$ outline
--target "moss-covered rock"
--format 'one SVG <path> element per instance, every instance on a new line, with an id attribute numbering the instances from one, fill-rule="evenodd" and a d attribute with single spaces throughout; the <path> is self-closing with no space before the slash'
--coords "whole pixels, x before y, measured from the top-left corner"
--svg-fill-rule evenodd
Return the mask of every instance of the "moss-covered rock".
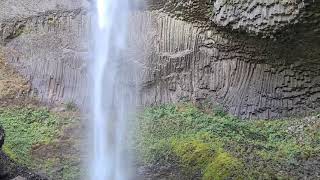
<path id="1" fill-rule="evenodd" d="M 318 176 L 319 168 L 316 162 L 319 157 L 320 150 L 319 135 L 320 128 L 319 123 L 319 119 L 315 116 L 311 118 L 274 120 L 270 121 L 265 120 L 247 121 L 237 119 L 214 110 L 200 109 L 190 104 L 182 104 L 178 105 L 169 105 L 152 108 L 146 110 L 138 122 L 138 129 L 135 137 L 136 141 L 136 149 L 143 164 L 177 164 L 185 179 L 255 179 L 304 178 L 314 178 Z"/>
<path id="2" fill-rule="evenodd" d="M 36 172 L 40 172 L 53 179 L 59 179 L 66 180 L 79 179 L 83 171 L 80 170 L 80 145 L 79 132 L 83 132 L 79 126 L 79 120 L 74 117 L 73 112 L 69 111 L 57 113 L 50 111 L 48 108 L 34 105 L 35 106 L 12 106 L 4 108 L 0 108 L 0 126 L 3 126 L 6 132 L 6 138 L 2 150 L 6 155 L 3 154 L 0 158 L 0 167 L 3 163 L 10 169 L 8 177 L 12 179 L 15 175 L 28 172 L 19 166 L 27 167 Z M 76 128 L 78 131 L 74 132 Z M 15 162 L 14 164 L 11 160 Z"/>
<path id="3" fill-rule="evenodd" d="M 202 179 L 205 180 L 211 180 L 215 179 L 216 180 L 223 180 L 232 177 L 238 179 L 242 176 L 242 172 L 241 172 L 243 165 L 241 161 L 233 156 L 226 152 L 218 152 L 215 158 L 214 159 L 206 168 Z"/>

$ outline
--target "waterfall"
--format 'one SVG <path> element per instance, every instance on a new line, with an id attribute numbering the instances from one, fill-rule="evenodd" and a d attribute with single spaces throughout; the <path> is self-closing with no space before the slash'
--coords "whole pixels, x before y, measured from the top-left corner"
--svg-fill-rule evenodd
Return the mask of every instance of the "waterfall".
<path id="1" fill-rule="evenodd" d="M 129 0 L 96 0 L 94 4 L 95 8 L 94 14 L 92 20 L 92 30 L 93 44 L 92 51 L 93 61 L 90 69 L 91 89 L 90 93 L 91 105 L 91 116 L 92 130 L 91 137 L 92 142 L 90 166 L 90 180 L 123 180 L 130 179 L 130 161 L 131 157 L 127 151 L 126 145 L 127 123 L 130 118 L 130 113 L 134 111 L 136 95 L 134 75 L 135 71 L 134 65 L 129 62 L 124 56 L 125 50 L 127 43 L 128 15 L 130 8 Z"/>

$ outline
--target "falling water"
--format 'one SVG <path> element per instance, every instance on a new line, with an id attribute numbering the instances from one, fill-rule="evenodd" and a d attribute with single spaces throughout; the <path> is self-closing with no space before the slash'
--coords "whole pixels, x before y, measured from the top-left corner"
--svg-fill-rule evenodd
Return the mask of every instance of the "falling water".
<path id="1" fill-rule="evenodd" d="M 125 144 L 127 128 L 127 122 L 134 107 L 135 91 L 133 86 L 129 84 L 133 82 L 134 66 L 127 63 L 125 58 L 123 57 L 124 51 L 127 45 L 127 30 L 129 6 L 129 0 L 96 0 L 95 5 L 95 12 L 93 18 L 93 25 L 92 29 L 93 35 L 93 55 L 94 61 L 91 67 L 91 73 L 92 85 L 91 89 L 92 131 L 92 159 L 90 165 L 91 172 L 90 177 L 91 180 L 123 180 L 130 179 L 129 174 L 129 156 L 126 150 Z"/>

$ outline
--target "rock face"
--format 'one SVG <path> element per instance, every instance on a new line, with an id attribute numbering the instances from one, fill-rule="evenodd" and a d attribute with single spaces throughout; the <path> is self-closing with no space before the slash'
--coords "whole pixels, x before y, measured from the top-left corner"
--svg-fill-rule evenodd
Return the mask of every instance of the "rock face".
<path id="1" fill-rule="evenodd" d="M 293 22 L 294 23 L 300 15 L 301 11 L 305 6 L 305 2 L 301 1 L 291 0 L 266 0 L 268 1 L 262 0 L 233 1 L 217 0 L 214 5 L 214 14 L 212 20 L 215 23 L 221 26 L 229 26 L 233 29 L 242 29 L 246 30 L 250 32 L 263 33 L 272 33 L 276 31 L 281 29 L 289 23 Z"/>
<path id="2" fill-rule="evenodd" d="M 43 101 L 51 103 L 59 101 L 82 103 L 83 98 L 78 96 L 85 94 L 86 85 L 85 60 L 88 59 L 87 41 L 88 23 L 88 18 L 84 9 L 84 2 L 78 1 L 43 1 L 39 4 L 34 4 L 33 1 L 20 1 L 16 6 L 8 1 L 0 1 L 1 12 L 5 15 L 0 18 L 0 45 L 2 42 L 7 61 L 21 73 L 32 84 L 33 88 L 27 93 L 31 96 L 38 96 Z M 20 13 L 8 12 L 10 8 L 18 9 Z"/>
<path id="3" fill-rule="evenodd" d="M 237 116 L 245 118 L 275 118 L 296 115 L 301 115 L 320 110 L 320 67 L 319 2 L 304 0 L 271 0 L 267 1 L 253 0 L 238 1 L 218 0 L 195 0 L 191 1 L 179 0 L 163 0 L 161 1 L 148 1 L 149 10 L 145 11 L 133 12 L 130 17 L 129 44 L 124 56 L 141 65 L 142 86 L 140 102 L 144 105 L 149 105 L 188 100 L 200 102 L 211 102 Z M 87 75 L 86 66 L 89 62 L 88 47 L 88 38 L 90 20 L 87 10 L 89 5 L 84 1 L 55 1 L 45 2 L 39 7 L 31 3 L 25 8 L 29 1 L 25 0 L 21 1 L 20 11 L 8 11 L 12 6 L 8 0 L 0 2 L 0 11 L 3 15 L 0 19 L 0 42 L 6 53 L 7 61 L 27 78 L 33 87 L 29 92 L 30 97 L 36 95 L 44 101 L 51 103 L 60 102 L 74 102 L 81 105 L 86 101 L 87 93 Z"/>
<path id="4" fill-rule="evenodd" d="M 159 9 L 164 12 L 168 13 L 172 16 L 192 23 L 197 23 L 204 24 L 209 27 L 222 27 L 228 29 L 244 31 L 249 33 L 258 34 L 268 37 L 273 36 L 277 33 L 288 30 L 287 27 L 293 25 L 301 23 L 307 25 L 313 24 L 313 30 L 318 29 L 320 22 L 319 18 L 320 10 L 319 11 L 320 4 L 318 1 L 310 0 L 193 0 L 189 1 L 185 0 L 164 0 L 160 1 L 149 1 L 149 6 L 153 9 Z"/>
<path id="5" fill-rule="evenodd" d="M 315 42 L 306 40 L 299 45 L 296 41 L 285 42 L 278 42 L 228 33 L 214 29 L 207 29 L 195 26 L 193 24 L 171 18 L 166 15 L 149 14 L 155 30 L 154 39 L 154 50 L 149 59 L 151 64 L 146 76 L 142 93 L 142 102 L 148 104 L 154 104 L 170 102 L 176 102 L 182 100 L 189 100 L 215 102 L 223 106 L 232 114 L 247 118 L 273 118 L 291 115 L 302 114 L 315 110 L 319 110 L 320 91 L 319 82 L 320 78 L 319 73 L 320 67 L 316 55 L 318 46 Z"/>

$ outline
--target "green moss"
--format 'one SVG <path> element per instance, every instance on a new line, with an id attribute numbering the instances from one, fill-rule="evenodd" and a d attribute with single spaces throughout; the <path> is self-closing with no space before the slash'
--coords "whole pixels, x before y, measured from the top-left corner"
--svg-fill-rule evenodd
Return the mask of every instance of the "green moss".
<path id="1" fill-rule="evenodd" d="M 240 177 L 243 166 L 242 162 L 228 153 L 226 152 L 219 152 L 215 158 L 207 167 L 203 176 L 203 180 L 210 180 L 214 179 L 217 180 L 224 180 L 224 179 L 232 177 L 238 179 L 242 179 Z"/>
<path id="2" fill-rule="evenodd" d="M 267 121 L 263 120 L 251 121 L 240 120 L 225 114 L 215 113 L 220 111 L 218 110 L 199 109 L 192 105 L 192 104 L 169 105 L 151 108 L 147 109 L 142 115 L 138 122 L 137 130 L 135 135 L 136 149 L 137 153 L 142 157 L 141 162 L 146 164 L 158 162 L 165 164 L 176 162 L 190 177 L 195 174 L 200 174 L 204 177 L 217 176 L 224 180 L 224 176 L 240 178 L 245 174 L 248 179 L 290 177 L 287 173 L 286 169 L 298 162 L 299 160 L 314 157 L 320 152 L 320 145 L 319 141 L 320 135 L 320 125 L 317 123 L 311 125 L 300 119 L 290 119 Z M 222 168 L 226 166 L 226 170 L 218 169 L 214 164 L 222 163 L 222 158 L 226 158 L 224 165 L 218 165 Z M 229 168 L 234 169 L 242 168 L 241 172 L 235 171 L 238 175 L 228 173 Z M 250 162 L 245 164 L 240 162 Z M 222 172 L 220 176 L 217 172 Z"/>
<path id="3" fill-rule="evenodd" d="M 0 109 L 0 124 L 5 129 L 6 137 L 4 145 L 4 152 L 9 155 L 10 158 L 21 164 L 28 165 L 32 165 L 30 154 L 33 146 L 39 144 L 46 144 L 50 142 L 57 136 L 58 130 L 58 125 L 59 121 L 57 117 L 50 113 L 47 109 L 23 108 L 8 108 L 6 109 Z"/>
<path id="4" fill-rule="evenodd" d="M 4 147 L 3 145 L 2 151 L 3 149 L 3 153 L 4 151 L 8 157 L 9 156 L 11 159 L 16 160 L 18 159 L 18 157 L 16 153 L 11 149 L 9 147 L 11 146 L 6 145 Z"/>
<path id="5" fill-rule="evenodd" d="M 72 126 L 77 127 L 80 120 L 75 117 L 70 117 L 73 115 L 61 114 L 55 114 L 51 112 L 46 108 L 38 107 L 11 107 L 9 108 L 0 108 L 0 126 L 3 126 L 6 134 L 5 142 L 3 148 L 3 150 L 8 156 L 19 164 L 24 165 L 34 170 L 44 172 L 49 177 L 53 179 L 60 179 L 64 180 L 75 179 L 79 179 L 83 176 L 80 171 L 80 162 L 79 155 L 77 151 L 64 152 L 65 149 L 70 147 L 72 149 L 78 143 L 75 138 L 64 135 L 64 130 L 70 129 Z M 68 138 L 61 141 L 60 137 Z"/>
<path id="6" fill-rule="evenodd" d="M 215 151 L 222 145 L 216 145 L 205 140 L 208 140 L 204 138 L 208 135 L 203 134 L 201 135 L 196 135 L 195 137 L 191 137 L 175 138 L 171 140 L 172 153 L 179 158 L 181 166 L 188 172 L 195 172 L 200 171 L 206 167 L 213 159 L 215 154 Z"/>
<path id="7" fill-rule="evenodd" d="M 228 153 L 224 151 L 222 143 L 216 138 L 211 136 L 207 133 L 200 133 L 178 138 L 174 138 L 170 140 L 170 144 L 172 149 L 171 153 L 178 158 L 179 163 L 184 173 L 188 177 L 192 177 L 193 175 L 198 173 L 203 174 L 203 180 L 220 179 L 224 179 L 228 177 L 239 177 L 240 172 L 242 168 L 242 162 Z"/>

